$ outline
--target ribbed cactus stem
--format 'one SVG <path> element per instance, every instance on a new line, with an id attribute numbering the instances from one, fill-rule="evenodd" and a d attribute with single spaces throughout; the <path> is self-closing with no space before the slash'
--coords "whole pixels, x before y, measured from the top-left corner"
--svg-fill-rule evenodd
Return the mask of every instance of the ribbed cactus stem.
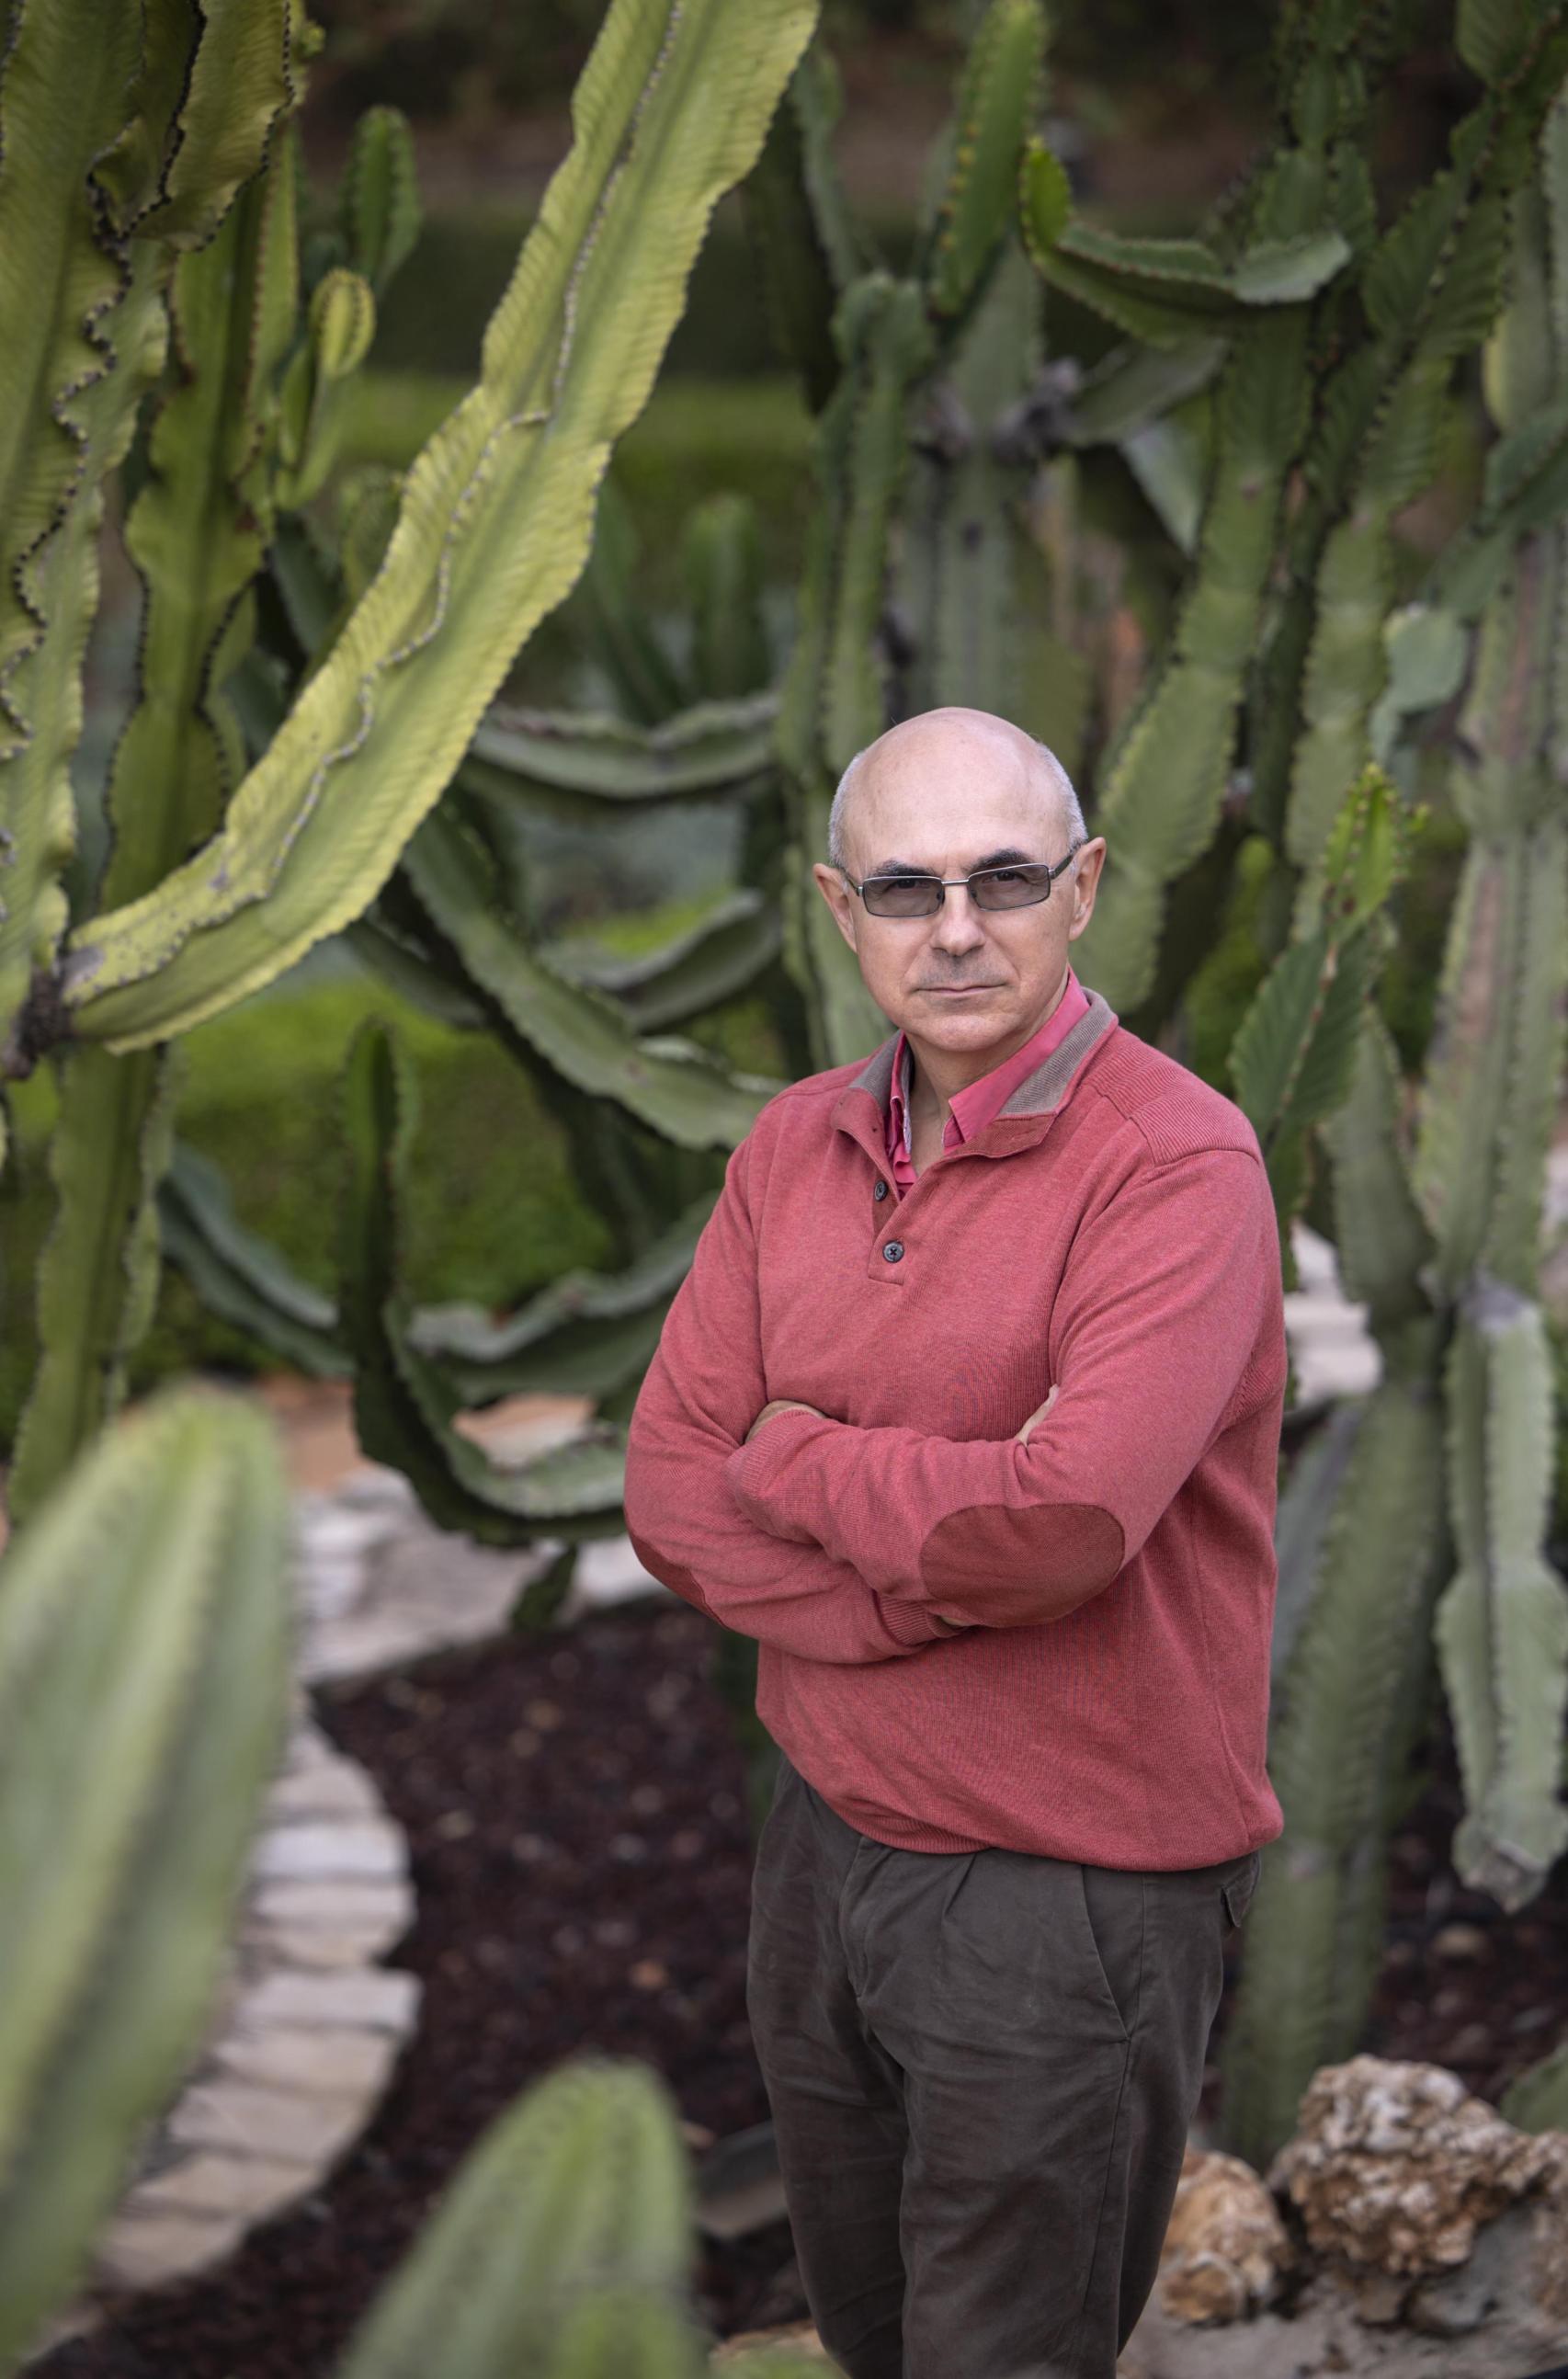
<path id="1" fill-rule="evenodd" d="M 281 1754 L 291 1637 L 284 1481 L 269 1425 L 235 1401 L 187 1393 L 155 1401 L 97 1445 L 14 1543 L 0 1566 L 0 1903 L 27 1914 L 0 1936 L 0 2368 L 11 2368 L 46 2313 L 77 2280 L 92 2232 L 110 2207 L 140 2129 L 163 2107 L 199 2042 L 264 1787 Z"/>
<path id="2" fill-rule="evenodd" d="M 576 2379 L 610 2379 L 611 2371 L 680 2379 L 702 2363 L 681 2310 L 694 2244 L 692 2183 L 674 2103 L 661 2080 L 645 2066 L 586 2056 L 557 2067 L 494 2123 L 464 2162 L 413 2253 L 374 2305 L 340 2370 L 343 2379 L 495 2379 L 524 2373 Z M 620 2301 L 603 2309 L 591 2301 L 609 2290 Z M 626 2358 L 616 2365 L 603 2360 L 614 2345 Z"/>

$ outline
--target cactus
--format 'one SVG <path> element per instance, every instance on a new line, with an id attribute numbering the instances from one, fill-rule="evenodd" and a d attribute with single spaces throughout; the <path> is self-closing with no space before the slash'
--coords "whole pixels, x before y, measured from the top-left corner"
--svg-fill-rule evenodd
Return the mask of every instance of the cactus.
<path id="1" fill-rule="evenodd" d="M 105 800 L 115 839 L 102 890 L 110 902 L 139 897 L 217 827 L 244 758 L 238 719 L 223 689 L 253 634 L 252 586 L 272 519 L 268 453 L 276 409 L 272 388 L 294 332 L 296 287 L 294 160 L 281 147 L 265 174 L 247 187 L 208 247 L 179 256 L 165 300 L 179 369 L 151 427 L 146 483 L 128 514 L 126 544 L 147 588 L 137 702 L 116 748 Z M 145 1330 L 157 1278 L 156 1191 L 168 1160 L 175 1073 L 174 1052 L 149 1049 L 126 1061 L 83 1047 L 66 1059 L 50 1167 L 59 1203 L 38 1287 L 42 1358 L 20 1434 L 9 1492 L 13 1515 L 23 1516 L 117 1404 L 127 1355 Z"/>
<path id="2" fill-rule="evenodd" d="M 483 380 L 409 475 L 390 539 L 386 487 L 345 520 L 342 584 L 313 568 L 309 535 L 287 519 L 332 477 L 338 403 L 372 335 L 376 300 L 418 229 L 407 131 L 387 112 L 356 137 L 334 235 L 299 258 L 294 214 L 300 170 L 287 123 L 311 39 L 294 0 L 203 11 L 117 12 L 113 41 L 97 40 L 74 9 L 19 9 L 0 96 L 19 128 L 0 149 L 0 223 L 19 256 L 35 150 L 71 195 L 32 277 L 66 274 L 61 305 L 19 315 L 6 347 L 18 374 L 9 412 L 9 609 L 0 602 L 0 792 L 7 867 L 0 921 L 0 1030 L 11 1072 L 70 1038 L 52 1163 L 59 1212 L 39 1286 L 42 1359 L 11 1481 L 12 1511 L 28 1513 L 115 1403 L 157 1284 L 156 1190 L 167 1162 L 174 1091 L 168 1037 L 270 978 L 324 933 L 352 923 L 378 958 L 472 1020 L 487 1012 L 420 945 L 360 916 L 453 767 L 513 653 L 579 569 L 606 448 L 644 399 L 715 198 L 754 155 L 771 103 L 810 30 L 811 0 L 777 0 L 741 21 L 708 0 L 676 10 L 624 0 L 609 15 L 579 92 L 578 137 L 490 331 Z M 81 653 L 97 591 L 92 550 L 105 477 L 126 449 L 167 327 L 175 361 L 149 438 L 149 472 L 127 533 L 147 595 L 139 699 L 115 756 L 109 803 L 115 838 L 100 905 L 65 952 L 62 872 L 75 837 L 66 769 L 79 725 Z M 758 1103 L 710 1061 L 663 1044 L 649 1049 L 650 1107 L 669 1090 L 680 1135 L 729 1144 Z M 250 666 L 255 579 L 266 549 L 309 674 L 247 774 L 243 730 L 267 712 L 266 674 Z M 573 1031 L 567 981 L 547 974 L 545 1042 L 583 1057 L 591 1081 L 637 1076 L 633 1029 L 585 989 Z M 672 957 L 670 980 L 648 990 L 646 1012 L 675 1017 L 702 983 L 736 979 L 735 937 Z M 725 719 L 697 723 L 690 767 L 652 750 L 644 782 L 730 781 L 717 750 Z M 720 1088 L 718 1119 L 696 1124 L 693 1084 Z M 742 775 L 766 757 L 742 732 L 730 753 Z M 593 1048 L 618 1034 L 629 1056 L 619 1069 Z M 656 174 L 668 138 L 681 163 Z M 33 414 L 31 387 L 57 392 Z"/>
<path id="3" fill-rule="evenodd" d="M 411 2255 L 374 2304 L 340 2365 L 340 2379 L 418 2379 L 438 2367 L 445 2379 L 497 2379 L 511 2373 L 587 2379 L 628 2372 L 685 2379 L 704 2367 L 699 2335 L 681 2301 L 694 2241 L 693 2192 L 672 2100 L 651 2070 L 628 2062 L 585 2056 L 556 2068 L 491 2126 L 465 2161 Z"/>
<path id="4" fill-rule="evenodd" d="M 149 894 L 88 922 L 72 937 L 62 986 L 75 1033 L 119 1050 L 167 1038 L 255 990 L 364 910 L 454 770 L 486 706 L 535 622 L 564 595 L 586 558 L 593 497 L 607 448 L 640 408 L 681 301 L 692 260 L 717 197 L 752 163 L 777 96 L 811 29 L 810 0 L 776 0 L 762 13 L 690 0 L 674 15 L 620 0 L 609 15 L 578 91 L 575 144 L 555 179 L 487 336 L 482 378 L 409 470 L 386 560 L 270 746 L 235 793 L 219 837 Z"/>
<path id="5" fill-rule="evenodd" d="M 1345 1286 L 1367 1300 L 1385 1369 L 1319 1528 L 1304 1532 L 1286 1496 L 1280 1541 L 1300 1547 L 1313 1575 L 1288 1581 L 1294 1639 L 1270 1750 L 1286 1834 L 1265 1856 L 1235 2024 L 1225 2050 L 1227 2136 L 1245 2155 L 1266 2156 L 1291 2127 L 1297 2095 L 1315 2066 L 1354 2046 L 1379 1948 L 1382 1850 L 1436 1664 L 1453 1714 L 1466 1805 L 1453 1852 L 1461 1878 L 1515 1909 L 1536 1893 L 1568 1839 L 1560 1789 L 1568 1673 L 1568 1586 L 1543 1553 L 1551 1487 L 1551 1386 L 1537 1286 L 1544 1159 L 1563 1066 L 1568 956 L 1568 813 L 1553 762 L 1562 735 L 1554 642 L 1568 489 L 1551 464 L 1562 431 L 1562 308 L 1540 309 L 1568 239 L 1568 97 L 1551 106 L 1539 144 L 1539 184 L 1514 203 L 1513 297 L 1487 350 L 1485 386 L 1501 431 L 1478 521 L 1436 568 L 1431 598 L 1405 619 L 1422 666 L 1409 672 L 1410 710 L 1453 673 L 1445 654 L 1480 612 L 1451 783 L 1471 840 L 1449 926 L 1437 1025 L 1417 1100 L 1415 1148 L 1408 1148 L 1392 1045 L 1374 1009 L 1362 1018 L 1347 1098 L 1325 1128 Z M 1562 2118 L 1568 2088 L 1561 2058 L 1519 2079 L 1512 2100 L 1540 2123 Z M 1375 1470 L 1360 1458 L 1379 1417 L 1403 1413 L 1408 1444 Z M 1381 1544 L 1390 1509 L 1405 1514 L 1377 1575 L 1362 1567 L 1366 1546 Z M 1361 1718 L 1336 1702 L 1339 1664 L 1362 1701 Z"/>
<path id="6" fill-rule="evenodd" d="M 1236 1099 L 1259 1135 L 1273 1188 L 1285 1265 L 1290 1266 L 1288 1226 L 1306 1197 L 1310 1130 L 1335 1114 L 1349 1091 L 1358 1036 L 1389 933 L 1383 908 L 1405 872 L 1407 828 L 1393 787 L 1382 773 L 1370 767 L 1345 803 L 1332 840 L 1319 916 L 1279 959 L 1244 1019 L 1230 1057 Z"/>
<path id="7" fill-rule="evenodd" d="M 914 277 L 899 280 L 875 267 L 843 284 L 832 322 L 840 375 L 820 415 L 814 461 L 819 500 L 809 531 L 796 639 L 783 695 L 778 737 L 790 839 L 782 882 L 785 962 L 806 1004 L 817 1062 L 835 1063 L 880 1036 L 884 1023 L 864 992 L 854 960 L 811 883 L 805 855 L 823 851 L 833 785 L 848 761 L 887 724 L 886 670 L 877 637 L 886 598 L 891 533 L 909 464 L 911 397 L 951 348 L 980 299 L 1003 251 L 1009 225 L 1000 193 L 1009 190 L 1037 102 L 1044 26 L 1037 0 L 992 0 L 971 43 L 947 145 L 947 171 L 917 247 Z M 822 205 L 824 176 L 819 157 L 811 219 L 840 211 Z M 822 250 L 842 257 L 844 245 L 823 237 Z"/>
<path id="8" fill-rule="evenodd" d="M 6 1927 L 0 1973 L 0 2367 L 14 2368 L 44 2314 L 78 2279 L 93 2232 L 111 2206 L 142 2128 L 163 2109 L 197 2047 L 218 1976 L 263 1789 L 281 1752 L 291 1647 L 284 1486 L 269 1427 L 234 1402 L 186 1393 L 155 1401 L 92 1451 L 6 1552 L 0 1577 L 0 1891 L 28 1920 Z"/>
<path id="9" fill-rule="evenodd" d="M 458 1396 L 438 1362 L 413 1341 L 412 1319 L 398 1286 L 400 1249 L 397 1190 L 414 1125 L 413 1086 L 384 1027 L 366 1025 L 351 1047 L 345 1075 L 344 1109 L 350 1153 L 341 1247 L 341 1326 L 355 1360 L 355 1416 L 359 1443 L 368 1456 L 402 1469 L 434 1520 L 487 1542 L 515 1544 L 546 1535 L 572 1537 L 614 1533 L 619 1529 L 623 1458 L 622 1434 L 606 1423 L 515 1468 L 500 1466 L 453 1426 Z"/>

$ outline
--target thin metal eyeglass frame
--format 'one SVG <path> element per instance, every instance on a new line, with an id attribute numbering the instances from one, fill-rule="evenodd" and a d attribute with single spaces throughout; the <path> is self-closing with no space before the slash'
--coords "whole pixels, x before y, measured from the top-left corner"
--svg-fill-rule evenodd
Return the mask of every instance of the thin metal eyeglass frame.
<path id="1" fill-rule="evenodd" d="M 947 880 L 927 876 L 911 875 L 874 876 L 857 882 L 845 868 L 838 872 L 863 900 L 865 884 L 921 882 L 940 887 L 939 900 L 935 908 L 899 917 L 866 906 L 868 914 L 898 922 L 911 922 L 939 914 L 945 900 L 946 889 L 961 885 L 972 891 L 973 882 L 991 876 L 1017 873 L 1019 862 L 1011 865 L 973 871 L 969 876 Z M 1084 845 L 1082 841 L 1072 844 L 1062 861 L 1053 865 L 1044 865 L 1045 888 L 1036 899 L 1011 904 L 1013 909 L 1041 904 L 1050 897 L 1051 885 Z M 976 900 L 975 906 L 983 913 L 1008 913 L 1007 909 L 987 909 Z"/>

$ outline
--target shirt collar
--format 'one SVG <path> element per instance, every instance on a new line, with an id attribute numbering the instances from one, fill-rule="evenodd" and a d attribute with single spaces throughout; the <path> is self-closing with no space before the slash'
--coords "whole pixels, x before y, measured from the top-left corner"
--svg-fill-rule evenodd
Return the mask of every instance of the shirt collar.
<path id="1" fill-rule="evenodd" d="M 1090 1008 L 1090 1001 L 1069 962 L 1066 984 L 1054 1008 L 1027 1041 L 983 1076 L 955 1093 L 949 1104 L 949 1119 L 944 1133 L 945 1145 L 952 1145 L 969 1140 L 997 1114 L 1011 1092 L 1056 1049 Z M 910 1101 L 912 1054 L 901 1027 L 894 1045 L 889 1089 L 888 1142 L 912 1154 Z"/>

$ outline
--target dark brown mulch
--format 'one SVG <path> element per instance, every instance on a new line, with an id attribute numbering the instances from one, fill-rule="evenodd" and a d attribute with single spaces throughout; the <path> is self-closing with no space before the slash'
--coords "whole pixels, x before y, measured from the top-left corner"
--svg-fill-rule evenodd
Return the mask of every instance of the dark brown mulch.
<path id="1" fill-rule="evenodd" d="M 571 1633 L 448 1654 L 318 1704 L 330 1733 L 369 1768 L 411 1841 L 419 1916 L 391 1961 L 424 1977 L 421 2023 L 377 2119 L 320 2193 L 254 2234 L 220 2271 L 174 2290 L 114 2302 L 104 2330 L 33 2365 L 32 2379 L 303 2379 L 329 2372 L 366 2303 L 408 2247 L 464 2148 L 523 2085 L 583 2047 L 645 2058 L 665 2076 L 683 2116 L 723 2136 L 767 2117 L 742 2001 L 750 1866 L 742 1763 L 709 1673 L 716 1634 L 696 1613 L 650 1602 L 595 1616 Z M 1447 2064 L 1487 2098 L 1554 2044 L 1568 1962 L 1568 1881 L 1560 1868 L 1545 1895 L 1512 1919 L 1442 1872 L 1459 1805 L 1452 1746 L 1441 1724 L 1423 1795 L 1395 1843 L 1386 1956 L 1365 2047 Z M 729 2249 L 705 2249 L 694 2277 L 702 2311 L 721 2334 L 804 2312 L 792 2288 L 788 2227 L 781 2222 Z M 1211 2067 L 1202 2112 L 1212 2115 L 1217 2075 Z"/>

